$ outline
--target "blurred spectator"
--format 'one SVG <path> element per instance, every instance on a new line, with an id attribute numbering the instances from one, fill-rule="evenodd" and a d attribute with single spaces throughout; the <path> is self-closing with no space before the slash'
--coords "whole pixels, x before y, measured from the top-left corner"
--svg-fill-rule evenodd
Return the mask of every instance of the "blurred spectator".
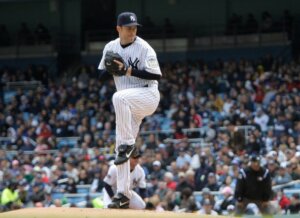
<path id="1" fill-rule="evenodd" d="M 202 198 L 200 202 L 201 206 L 205 205 L 204 204 L 204 201 L 208 199 L 209 200 L 211 205 L 214 207 L 215 203 L 216 203 L 214 195 L 212 194 L 209 188 L 206 187 L 202 189 Z"/>
<path id="2" fill-rule="evenodd" d="M 242 25 L 242 18 L 241 16 L 236 14 L 237 13 L 233 13 L 227 22 L 226 34 L 230 35 L 234 35 L 239 33 L 240 32 L 242 28 L 241 29 Z"/>
<path id="3" fill-rule="evenodd" d="M 158 186 L 158 178 L 154 176 L 150 175 L 148 179 L 148 181 L 149 181 L 151 182 L 147 183 L 147 186 L 148 196 L 151 197 L 157 192 Z"/>
<path id="4" fill-rule="evenodd" d="M 165 18 L 164 21 L 164 27 L 163 25 L 164 31 L 167 37 L 173 37 L 174 31 L 175 33 L 173 25 L 170 20 L 169 18 Z"/>
<path id="5" fill-rule="evenodd" d="M 262 32 L 272 32 L 273 28 L 273 21 L 272 17 L 268 11 L 264 11 L 261 16 L 262 22 Z"/>
<path id="6" fill-rule="evenodd" d="M 264 112 L 262 108 L 259 108 L 256 110 L 256 114 L 254 118 L 254 122 L 260 126 L 260 130 L 263 132 L 266 132 L 268 130 L 267 127 L 269 120 L 269 116 Z"/>
<path id="7" fill-rule="evenodd" d="M 37 182 L 32 185 L 32 193 L 30 199 L 33 203 L 35 205 L 37 203 L 41 203 L 45 200 L 45 196 L 46 194 L 44 190 L 43 184 L 41 183 L 37 183 Z"/>
<path id="8" fill-rule="evenodd" d="M 190 155 L 186 152 L 185 153 L 185 149 L 182 147 L 180 148 L 179 149 L 179 154 L 177 158 L 176 159 L 176 165 L 179 170 L 181 170 L 187 165 L 185 164 L 190 164 L 191 160 L 191 159 Z"/>
<path id="9" fill-rule="evenodd" d="M 198 212 L 198 214 L 203 215 L 213 215 L 217 216 L 218 214 L 217 212 L 213 210 L 213 206 L 210 200 L 209 199 L 205 199 L 203 203 L 202 210 L 201 208 Z"/>
<path id="10" fill-rule="evenodd" d="M 291 15 L 289 10 L 284 10 L 284 11 L 283 15 L 281 19 L 281 23 L 283 31 L 286 31 L 288 35 L 288 37 L 291 41 L 292 37 L 292 33 L 294 22 L 294 17 Z"/>
<path id="11" fill-rule="evenodd" d="M 227 187 L 224 187 L 221 191 L 224 197 L 224 198 L 220 205 L 218 210 L 219 214 L 226 215 L 228 215 L 228 211 L 227 210 L 230 205 L 233 206 L 235 205 L 235 200 L 233 194 L 234 194 L 232 188 L 229 186 L 225 186 Z"/>
<path id="12" fill-rule="evenodd" d="M 86 185 L 91 183 L 91 179 L 89 178 L 87 173 L 86 170 L 82 169 L 83 170 L 80 170 L 79 174 L 78 178 L 79 176 L 77 183 L 79 185 Z"/>
<path id="13" fill-rule="evenodd" d="M 158 146 L 157 143 L 156 139 L 155 134 L 149 134 L 147 142 L 145 143 L 146 145 L 146 149 L 153 150 L 157 149 Z"/>
<path id="14" fill-rule="evenodd" d="M 228 132 L 229 136 L 229 140 L 228 144 L 231 149 L 236 153 L 238 154 L 242 154 L 244 152 L 245 148 L 245 142 L 246 144 L 244 133 L 243 134 L 242 130 L 239 130 L 234 123 L 234 121 L 229 122 L 229 123 L 227 127 Z"/>
<path id="15" fill-rule="evenodd" d="M 30 45 L 34 44 L 34 38 L 30 29 L 28 28 L 27 23 L 23 22 L 22 24 L 21 22 L 20 29 L 18 31 L 18 44 L 23 45 Z"/>
<path id="16" fill-rule="evenodd" d="M 77 193 L 77 187 L 75 181 L 76 180 L 72 177 L 69 177 L 66 185 L 64 191 L 66 193 L 70 193 L 72 194 Z"/>
<path id="17" fill-rule="evenodd" d="M 245 33 L 257 33 L 258 29 L 258 23 L 253 14 L 251 13 L 249 13 L 245 22 Z"/>
<path id="18" fill-rule="evenodd" d="M 45 200 L 43 202 L 44 207 L 50 207 L 54 203 L 52 198 L 51 193 L 47 192 L 45 194 Z"/>
<path id="19" fill-rule="evenodd" d="M 192 191 L 193 190 L 188 187 L 182 189 L 180 195 L 180 203 L 179 207 L 180 209 L 185 211 L 186 212 L 194 212 L 196 208 L 196 205 L 195 198 Z"/>
<path id="20" fill-rule="evenodd" d="M 4 211 L 7 211 L 21 208 L 22 204 L 19 199 L 19 197 L 17 189 L 18 185 L 16 181 L 12 180 L 8 180 L 7 183 L 6 187 L 4 189 L 1 194 L 1 204 L 3 208 Z"/>
<path id="21" fill-rule="evenodd" d="M 293 214 L 298 214 L 300 211 L 300 200 L 299 193 L 294 193 L 291 198 L 291 202 L 289 206 L 288 207 L 288 213 Z"/>
<path id="22" fill-rule="evenodd" d="M 157 178 L 158 180 L 162 180 L 163 179 L 165 174 L 165 170 L 161 168 L 161 162 L 157 160 L 155 161 L 154 161 L 152 165 L 153 169 L 153 170 L 151 174 L 151 176 Z"/>
<path id="23" fill-rule="evenodd" d="M 104 185 L 105 185 L 103 180 L 105 175 L 103 175 L 100 169 L 96 169 L 94 173 L 94 178 L 92 182 L 91 188 L 90 188 L 91 190 L 89 191 L 94 192 L 101 192 L 104 187 Z"/>
<path id="24" fill-rule="evenodd" d="M 287 210 L 290 204 L 291 203 L 289 198 L 284 194 L 284 190 L 282 189 L 278 191 L 277 194 L 277 198 L 280 208 L 285 212 L 283 213 L 287 213 Z"/>
<path id="25" fill-rule="evenodd" d="M 179 172 L 178 176 L 178 180 L 176 188 L 177 189 L 175 190 L 180 192 L 187 188 L 188 188 L 193 191 L 194 189 L 194 187 L 186 181 L 186 174 L 182 172 Z"/>
<path id="26" fill-rule="evenodd" d="M 49 44 L 51 40 L 51 39 L 48 29 L 43 25 L 45 24 L 39 23 L 38 23 L 35 29 L 35 33 L 36 41 L 37 44 Z"/>
<path id="27" fill-rule="evenodd" d="M 211 172 L 213 172 L 213 170 L 207 163 L 207 158 L 205 153 L 203 152 L 202 151 L 200 158 L 200 166 L 195 172 L 195 190 L 197 191 L 201 191 L 207 183 L 208 178 L 208 174 Z"/>
<path id="28" fill-rule="evenodd" d="M 209 188 L 209 190 L 214 191 L 219 191 L 219 187 L 220 188 L 217 181 L 216 174 L 212 172 L 211 171 L 208 175 L 208 179 L 207 184 L 205 187 Z"/>
<path id="29" fill-rule="evenodd" d="M 281 164 L 277 173 L 277 174 L 274 179 L 274 184 L 277 185 L 284 184 L 289 182 L 292 181 L 292 177 L 291 176 L 287 171 L 287 170 L 285 165 L 287 164 L 282 163 Z"/>
<path id="30" fill-rule="evenodd" d="M 166 183 L 166 187 L 171 190 L 175 191 L 176 190 L 177 184 L 174 180 L 174 175 L 170 172 L 166 172 L 164 175 L 164 180 Z"/>

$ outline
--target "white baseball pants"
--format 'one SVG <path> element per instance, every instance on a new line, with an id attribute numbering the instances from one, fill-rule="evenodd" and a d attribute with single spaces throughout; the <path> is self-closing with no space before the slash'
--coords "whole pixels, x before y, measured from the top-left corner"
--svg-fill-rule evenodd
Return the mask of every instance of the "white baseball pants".
<path id="1" fill-rule="evenodd" d="M 134 144 L 142 121 L 145 117 L 150 115 L 154 113 L 159 103 L 160 95 L 158 90 L 157 85 L 152 85 L 151 87 L 133 88 L 123 90 L 116 92 L 113 96 L 113 104 L 115 109 L 116 117 L 116 152 L 118 146 L 122 144 L 130 145 Z M 129 160 L 121 165 L 117 165 L 117 192 L 125 195 L 130 199 L 132 194 L 130 190 L 130 166 Z"/>

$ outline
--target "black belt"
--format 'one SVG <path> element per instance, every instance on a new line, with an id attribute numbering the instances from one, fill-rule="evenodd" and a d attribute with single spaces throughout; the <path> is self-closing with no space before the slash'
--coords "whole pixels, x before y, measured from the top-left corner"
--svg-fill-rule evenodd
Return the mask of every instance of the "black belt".
<path id="1" fill-rule="evenodd" d="M 142 87 L 150 87 L 149 84 L 147 84 Z"/>

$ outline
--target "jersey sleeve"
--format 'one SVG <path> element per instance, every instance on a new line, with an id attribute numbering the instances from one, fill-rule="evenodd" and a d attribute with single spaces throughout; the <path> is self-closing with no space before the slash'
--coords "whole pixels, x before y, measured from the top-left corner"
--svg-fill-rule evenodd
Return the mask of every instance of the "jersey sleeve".
<path id="1" fill-rule="evenodd" d="M 104 61 L 105 55 L 108 49 L 108 45 L 107 44 L 104 48 L 102 54 L 103 52 L 102 57 L 98 66 L 99 71 L 100 70 L 104 70 L 105 68 Z"/>
<path id="2" fill-rule="evenodd" d="M 155 51 L 154 51 L 152 47 L 148 48 L 145 59 L 145 70 L 150 73 L 161 75 L 162 75 L 160 68 Z"/>
<path id="3" fill-rule="evenodd" d="M 110 185 L 114 185 L 112 184 L 116 183 L 117 177 L 117 169 L 115 165 L 111 165 L 108 171 L 108 172 L 103 181 L 108 184 Z"/>
<path id="4" fill-rule="evenodd" d="M 146 184 L 145 173 L 142 167 L 139 167 L 139 178 L 140 176 L 139 182 L 137 186 L 140 188 L 146 188 Z"/>

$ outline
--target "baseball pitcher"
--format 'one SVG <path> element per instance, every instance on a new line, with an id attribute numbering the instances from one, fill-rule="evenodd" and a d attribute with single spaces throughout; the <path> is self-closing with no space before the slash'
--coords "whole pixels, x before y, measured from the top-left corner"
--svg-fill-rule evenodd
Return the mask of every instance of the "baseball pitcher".
<path id="1" fill-rule="evenodd" d="M 116 87 L 116 91 L 112 98 L 116 116 L 116 156 L 115 163 L 117 170 L 117 188 L 116 193 L 108 207 L 109 208 L 128 208 L 130 200 L 133 194 L 130 188 L 130 168 L 129 159 L 132 155 L 135 148 L 135 141 L 142 121 L 145 117 L 154 113 L 159 103 L 160 97 L 158 89 L 158 81 L 162 76 L 156 54 L 152 47 L 144 40 L 137 36 L 137 26 L 140 26 L 134 13 L 130 12 L 124 12 L 118 15 L 116 31 L 120 34 L 118 38 L 106 44 L 103 51 L 103 55 L 98 68 L 101 72 L 101 78 L 105 79 L 112 74 Z"/>

